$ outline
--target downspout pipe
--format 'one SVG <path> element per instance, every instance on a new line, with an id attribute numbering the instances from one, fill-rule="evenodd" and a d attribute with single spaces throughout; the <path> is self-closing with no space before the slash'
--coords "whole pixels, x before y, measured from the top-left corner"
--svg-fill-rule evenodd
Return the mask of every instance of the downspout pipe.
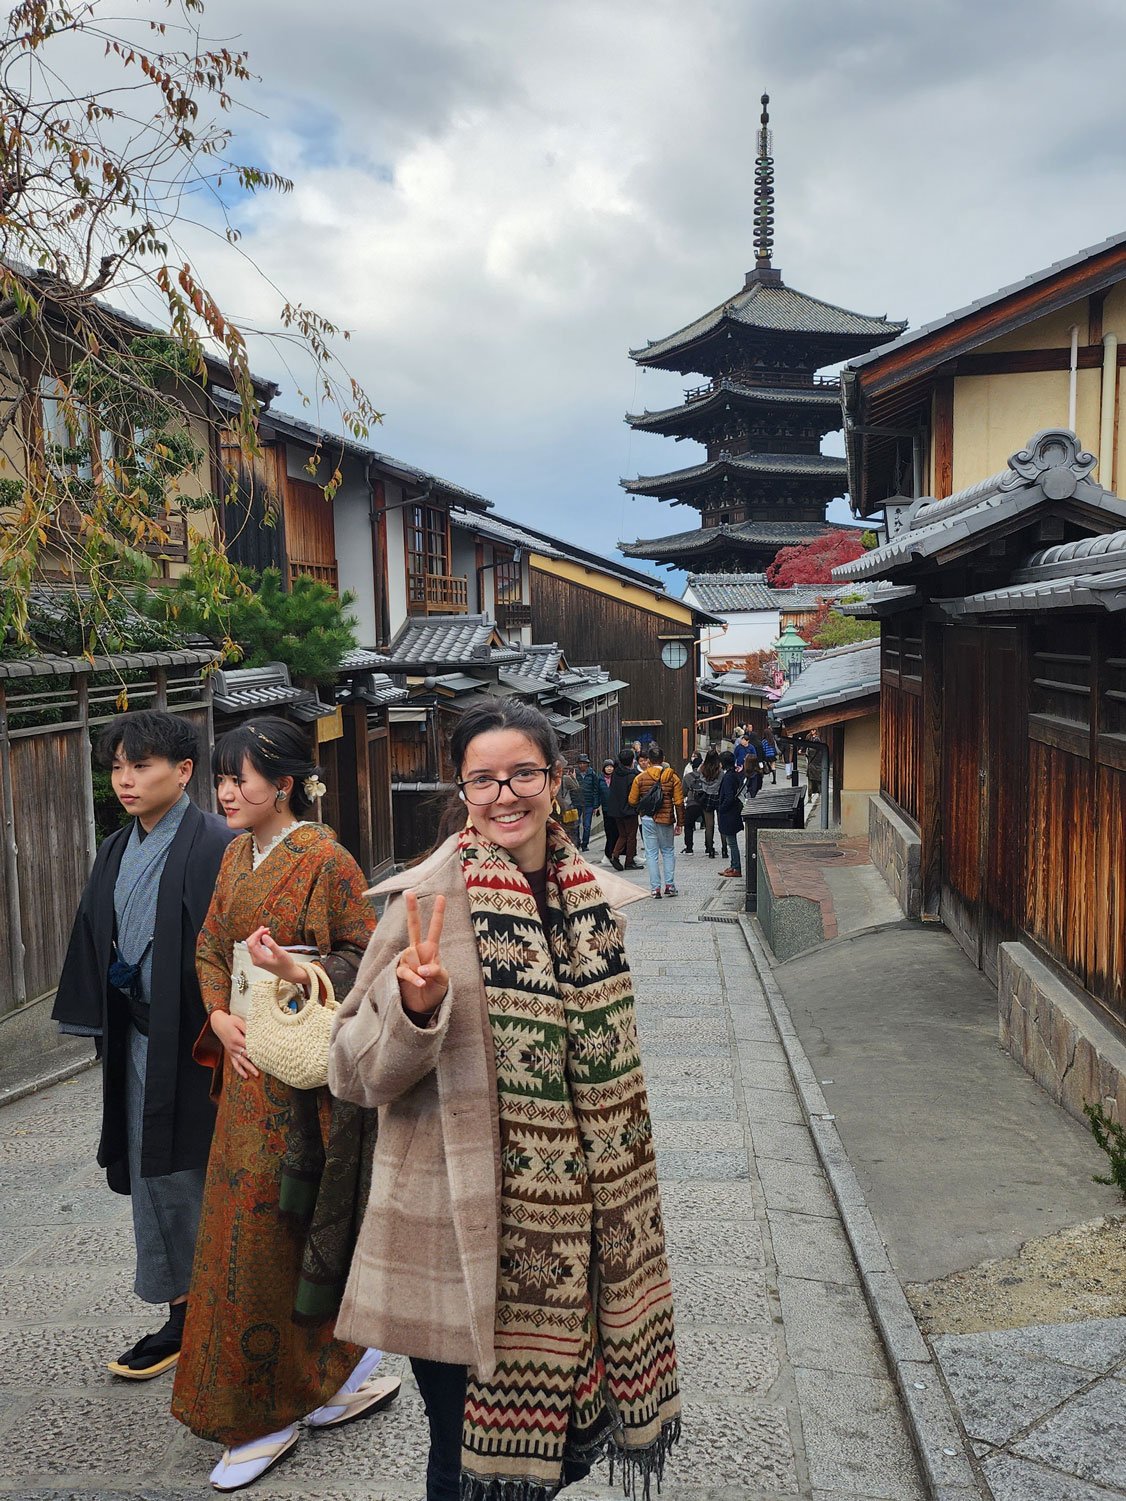
<path id="1" fill-rule="evenodd" d="M 1078 363 L 1078 325 L 1072 325 L 1070 329 L 1069 391 L 1068 398 L 1068 413 L 1067 426 L 1070 431 L 1075 432 L 1076 426 L 1077 377 Z"/>
<path id="2" fill-rule="evenodd" d="M 1101 400 L 1099 468 L 1099 482 L 1107 491 L 1113 487 L 1115 413 L 1117 402 L 1117 361 L 1118 339 L 1114 333 L 1106 333 L 1103 338 L 1103 360 Z"/>

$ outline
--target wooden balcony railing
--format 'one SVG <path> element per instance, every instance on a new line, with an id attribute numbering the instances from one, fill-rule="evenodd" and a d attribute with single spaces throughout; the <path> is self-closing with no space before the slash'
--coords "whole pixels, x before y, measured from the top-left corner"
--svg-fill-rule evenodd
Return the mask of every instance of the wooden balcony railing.
<path id="1" fill-rule="evenodd" d="M 749 385 L 774 386 L 782 388 L 827 391 L 838 391 L 840 383 L 838 377 L 813 375 L 798 371 L 779 371 L 752 370 L 744 372 L 733 372 L 726 378 L 732 381 Z M 719 388 L 725 378 L 721 377 L 705 384 L 686 389 L 684 396 L 685 404 L 708 396 Z"/>
<path id="2" fill-rule="evenodd" d="M 412 575 L 409 579 L 408 613 L 412 615 L 449 614 L 467 614 L 469 609 L 467 576 L 427 575 Z"/>
<path id="3" fill-rule="evenodd" d="M 504 629 L 517 629 L 523 627 L 530 627 L 532 623 L 530 603 L 512 602 L 497 602 L 495 612 L 498 626 Z"/>
<path id="4" fill-rule="evenodd" d="M 167 541 L 143 540 L 135 545 L 135 550 L 152 557 L 173 561 L 187 561 L 189 541 L 187 518 L 182 512 L 172 512 L 153 519 L 165 535 Z M 64 536 L 76 538 L 82 534 L 82 513 L 77 505 L 67 502 L 58 507 L 52 519 L 52 525 Z"/>
<path id="5" fill-rule="evenodd" d="M 304 575 L 321 582 L 325 583 L 334 591 L 338 591 L 338 570 L 335 562 L 330 564 L 290 559 L 290 584 L 299 576 Z"/>

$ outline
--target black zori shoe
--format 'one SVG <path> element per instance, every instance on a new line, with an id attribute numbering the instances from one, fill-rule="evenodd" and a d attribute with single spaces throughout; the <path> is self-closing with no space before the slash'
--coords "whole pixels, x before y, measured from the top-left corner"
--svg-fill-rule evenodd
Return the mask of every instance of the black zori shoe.
<path id="1" fill-rule="evenodd" d="M 169 1318 L 159 1331 L 145 1336 L 116 1360 L 107 1363 L 107 1369 L 118 1377 L 134 1380 L 147 1380 L 157 1377 L 175 1366 L 181 1349 L 187 1303 L 169 1305 Z"/>

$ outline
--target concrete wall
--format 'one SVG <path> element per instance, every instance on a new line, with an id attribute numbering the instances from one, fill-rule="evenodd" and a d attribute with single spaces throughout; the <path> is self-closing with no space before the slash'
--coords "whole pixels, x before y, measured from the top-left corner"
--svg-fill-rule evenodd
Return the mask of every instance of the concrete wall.
<path id="1" fill-rule="evenodd" d="M 1000 1043 L 1065 1110 L 1086 1125 L 1082 1105 L 1101 1102 L 1110 1118 L 1126 1126 L 1126 1045 L 1024 943 L 1011 942 L 1000 946 L 998 984 Z"/>
<path id="2" fill-rule="evenodd" d="M 880 789 L 880 722 L 878 713 L 874 713 L 844 723 L 844 760 L 841 782 L 841 828 L 847 834 L 867 834 L 869 830 L 869 802 Z"/>
<path id="3" fill-rule="evenodd" d="M 868 838 L 872 862 L 880 871 L 907 918 L 920 919 L 922 910 L 921 869 L 921 841 L 919 836 L 881 795 L 873 795 L 869 801 Z"/>

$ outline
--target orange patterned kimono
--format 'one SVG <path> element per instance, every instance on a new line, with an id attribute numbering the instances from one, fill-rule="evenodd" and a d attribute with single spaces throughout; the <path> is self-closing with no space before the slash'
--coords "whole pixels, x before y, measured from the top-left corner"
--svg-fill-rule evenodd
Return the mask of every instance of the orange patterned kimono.
<path id="1" fill-rule="evenodd" d="M 334 1315 L 313 1326 L 294 1322 L 293 1313 L 305 1239 L 302 1227 L 279 1215 L 282 1162 L 301 1092 L 267 1075 L 245 1081 L 235 1073 L 208 1024 L 195 1047 L 196 1061 L 214 1067 L 218 1113 L 208 1168 L 183 1344 L 173 1390 L 172 1413 L 198 1435 L 232 1447 L 281 1428 L 317 1407 L 339 1388 L 362 1352 L 333 1338 Z M 350 987 L 375 922 L 360 868 L 323 825 L 301 824 L 252 869 L 252 835 L 240 836 L 228 846 L 197 946 L 197 968 L 205 1008 L 229 1010 L 232 946 L 264 923 L 282 945 L 316 945 L 341 999 Z M 333 1102 L 326 1089 L 317 1092 L 322 1140 L 326 1143 Z"/>

